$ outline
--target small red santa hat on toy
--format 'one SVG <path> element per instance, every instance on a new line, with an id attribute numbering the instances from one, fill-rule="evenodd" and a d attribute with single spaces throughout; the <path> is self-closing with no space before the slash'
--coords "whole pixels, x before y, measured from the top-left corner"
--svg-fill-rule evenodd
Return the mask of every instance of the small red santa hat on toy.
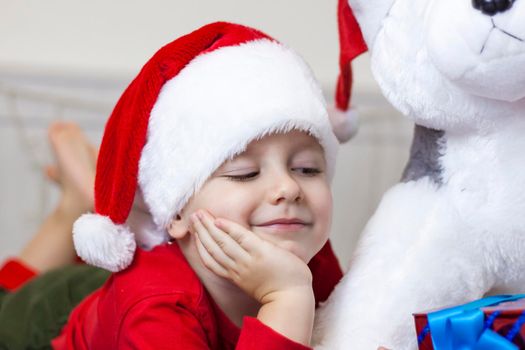
<path id="1" fill-rule="evenodd" d="M 359 25 L 347 0 L 338 0 L 338 23 L 340 50 L 339 61 L 340 71 L 336 87 L 335 106 L 330 112 L 330 117 L 333 127 L 334 132 L 341 143 L 348 141 L 356 132 L 358 127 L 358 120 L 356 112 L 350 107 L 350 101 L 353 79 L 351 63 L 358 56 L 367 51 L 367 46 L 365 42 Z"/>
<path id="2" fill-rule="evenodd" d="M 95 186 L 95 213 L 82 215 L 74 224 L 73 237 L 77 253 L 85 262 L 113 271 L 123 270 L 132 262 L 137 243 L 147 250 L 168 240 L 166 228 L 191 197 L 223 162 L 242 152 L 250 142 L 270 133 L 303 130 L 316 137 L 324 148 L 329 176 L 333 175 L 338 142 L 332 130 L 322 92 L 309 68 L 299 56 L 290 49 L 257 30 L 234 24 L 219 22 L 205 26 L 164 46 L 149 60 L 123 94 L 107 122 L 98 158 Z"/>

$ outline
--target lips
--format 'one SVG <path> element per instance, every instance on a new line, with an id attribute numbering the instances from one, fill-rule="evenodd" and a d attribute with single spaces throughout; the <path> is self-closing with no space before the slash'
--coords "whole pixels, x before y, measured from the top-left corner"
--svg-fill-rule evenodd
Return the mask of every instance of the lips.
<path id="1" fill-rule="evenodd" d="M 297 218 L 281 218 L 272 220 L 255 226 L 259 227 L 271 229 L 277 231 L 297 231 L 311 225 L 311 223 L 305 221 Z"/>
<path id="2" fill-rule="evenodd" d="M 308 224 L 304 221 L 300 219 L 296 218 L 281 218 L 273 220 L 257 225 L 258 226 L 265 226 L 279 224 L 301 224 L 305 225 Z"/>

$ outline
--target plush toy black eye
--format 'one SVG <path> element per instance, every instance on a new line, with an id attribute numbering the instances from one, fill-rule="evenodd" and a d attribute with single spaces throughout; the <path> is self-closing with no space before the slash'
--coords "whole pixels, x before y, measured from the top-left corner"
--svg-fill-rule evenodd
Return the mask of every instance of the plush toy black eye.
<path id="1" fill-rule="evenodd" d="M 472 0 L 472 4 L 474 8 L 479 10 L 483 13 L 487 15 L 492 16 L 499 12 L 504 12 L 511 8 L 515 0 Z"/>

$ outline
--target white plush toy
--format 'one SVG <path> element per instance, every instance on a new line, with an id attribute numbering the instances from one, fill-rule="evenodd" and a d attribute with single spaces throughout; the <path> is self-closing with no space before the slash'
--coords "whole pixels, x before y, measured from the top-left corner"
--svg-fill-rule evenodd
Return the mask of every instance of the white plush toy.
<path id="1" fill-rule="evenodd" d="M 432 308 L 462 303 L 495 293 L 523 293 L 525 289 L 525 0 L 348 0 L 371 54 L 372 71 L 384 94 L 392 104 L 416 124 L 410 159 L 400 182 L 387 192 L 365 229 L 348 272 L 318 315 L 316 331 L 321 340 L 318 349 L 376 350 L 379 345 L 392 349 L 417 349 L 417 341 L 412 313 Z"/>

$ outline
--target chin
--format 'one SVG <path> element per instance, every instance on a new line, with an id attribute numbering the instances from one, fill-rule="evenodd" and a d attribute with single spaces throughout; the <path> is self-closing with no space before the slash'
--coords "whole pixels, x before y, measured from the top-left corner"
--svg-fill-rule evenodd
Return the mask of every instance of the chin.
<path id="1" fill-rule="evenodd" d="M 255 227 L 251 227 L 252 231 L 259 235 L 262 238 L 276 245 L 281 248 L 290 252 L 306 263 L 308 263 L 313 257 L 322 247 L 324 243 L 314 252 L 313 252 L 302 244 L 300 240 L 294 240 L 293 238 L 280 236 L 274 233 L 270 233 L 262 229 L 262 230 Z"/>
<path id="2" fill-rule="evenodd" d="M 303 262 L 308 263 L 312 257 L 311 254 L 306 253 L 303 248 L 298 246 L 297 242 L 293 242 L 287 241 L 283 245 L 279 245 L 284 249 L 285 249 L 293 254 L 303 261 Z"/>

